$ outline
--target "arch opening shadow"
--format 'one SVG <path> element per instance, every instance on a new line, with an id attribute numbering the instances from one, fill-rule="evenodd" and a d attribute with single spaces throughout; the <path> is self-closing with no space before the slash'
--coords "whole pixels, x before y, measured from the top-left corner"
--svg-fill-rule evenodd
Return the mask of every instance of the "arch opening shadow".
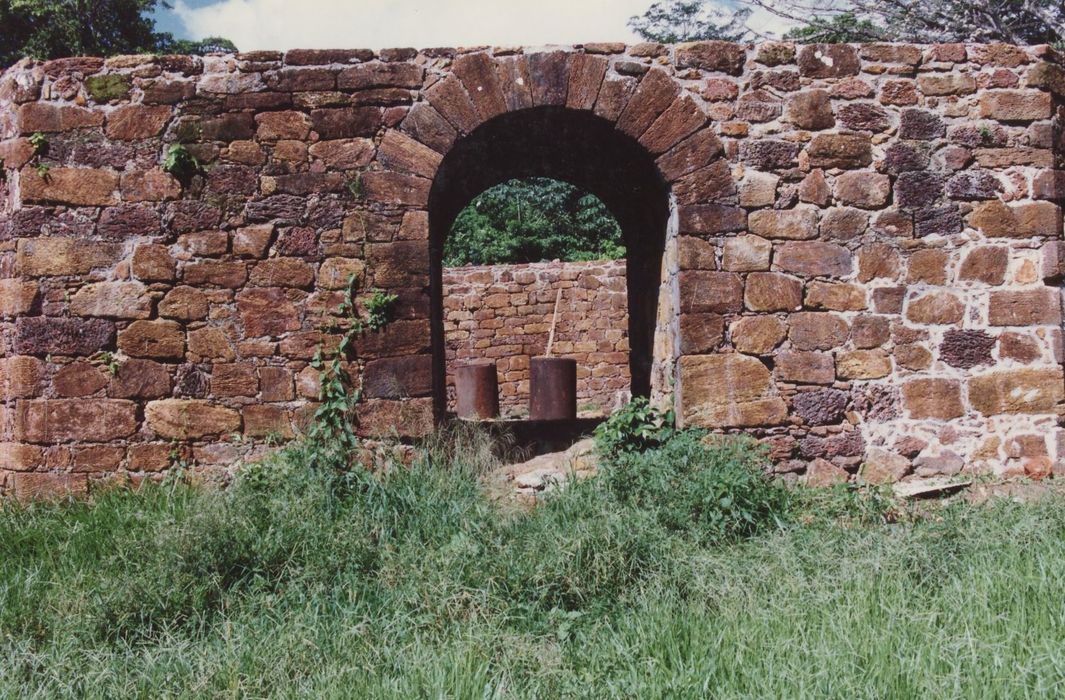
<path id="1" fill-rule="evenodd" d="M 626 251 L 631 390 L 634 397 L 650 395 L 663 256 L 670 213 L 669 191 L 652 158 L 636 140 L 614 129 L 613 124 L 588 112 L 556 107 L 540 107 L 503 114 L 488 121 L 455 143 L 438 168 L 429 196 L 430 278 L 434 408 L 439 419 L 446 411 L 446 367 L 443 310 L 442 264 L 444 244 L 456 216 L 475 196 L 495 185 L 513 178 L 547 177 L 568 182 L 597 196 L 619 223 Z"/>

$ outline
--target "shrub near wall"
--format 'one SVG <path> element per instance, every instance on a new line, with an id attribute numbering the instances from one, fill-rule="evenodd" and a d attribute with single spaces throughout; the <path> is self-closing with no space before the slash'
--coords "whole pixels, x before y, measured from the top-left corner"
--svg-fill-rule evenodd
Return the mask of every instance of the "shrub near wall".
<path id="1" fill-rule="evenodd" d="M 542 50 L 366 50 L 263 52 L 211 57 L 145 56 L 19 63 L 0 76 L 0 318 L 0 397 L 0 488 L 23 495 L 88 488 L 91 481 L 151 478 L 180 459 L 213 473 L 294 434 L 317 398 L 316 373 L 308 364 L 316 349 L 336 342 L 334 313 L 349 278 L 399 295 L 392 324 L 361 336 L 349 361 L 366 398 L 359 407 L 360 433 L 417 438 L 433 428 L 428 242 L 430 193 L 440 161 L 462 137 L 499 114 L 549 106 L 591 113 L 652 156 L 675 204 L 666 273 L 672 302 L 658 322 L 663 332 L 653 359 L 670 377 L 683 424 L 752 432 L 768 440 L 778 469 L 804 471 L 813 483 L 849 478 L 864 460 L 875 481 L 917 474 L 951 474 L 966 466 L 1003 473 L 1045 474 L 1065 463 L 1061 353 L 1061 103 L 1065 80 L 1058 53 L 1046 47 L 695 43 L 674 46 L 598 44 Z M 160 168 L 172 144 L 182 143 L 203 167 L 184 184 Z"/>
<path id="2" fill-rule="evenodd" d="M 454 368 L 457 363 L 486 359 L 496 362 L 502 414 L 519 416 L 527 413 L 529 394 L 529 358 L 545 353 L 558 290 L 562 290 L 552 355 L 577 360 L 577 400 L 581 414 L 610 412 L 630 389 L 627 303 L 625 260 L 586 262 L 560 262 L 513 265 L 473 266 L 444 269 L 444 323 L 448 365 L 449 407 L 454 408 Z"/>

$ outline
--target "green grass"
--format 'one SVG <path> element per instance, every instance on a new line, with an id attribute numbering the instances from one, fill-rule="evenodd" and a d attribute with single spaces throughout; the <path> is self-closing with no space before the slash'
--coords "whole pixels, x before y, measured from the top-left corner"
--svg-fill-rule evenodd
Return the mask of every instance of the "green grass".
<path id="1" fill-rule="evenodd" d="M 482 442 L 468 439 L 434 448 L 431 459 L 380 478 L 336 480 L 302 470 L 298 449 L 284 453 L 225 492 L 200 491 L 177 483 L 103 495 L 92 503 L 0 508 L 0 697 L 675 698 L 1008 698 L 1065 696 L 1065 503 L 1055 498 L 1032 504 L 952 505 L 898 524 L 885 523 L 878 498 L 831 493 L 774 500 L 782 511 L 742 531 L 684 527 L 598 478 L 574 487 L 529 514 L 502 514 L 482 494 L 476 475 L 492 463 Z"/>

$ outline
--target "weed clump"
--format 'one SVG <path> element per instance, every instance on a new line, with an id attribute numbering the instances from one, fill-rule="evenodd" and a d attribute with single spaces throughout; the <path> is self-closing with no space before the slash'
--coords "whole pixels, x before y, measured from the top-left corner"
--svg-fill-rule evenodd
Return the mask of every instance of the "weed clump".
<path id="1" fill-rule="evenodd" d="M 764 448 L 751 439 L 739 437 L 711 437 L 701 430 L 674 430 L 671 413 L 651 407 L 645 399 L 637 399 L 599 426 L 596 433 L 597 447 L 604 462 L 601 478 L 613 497 L 628 508 L 648 513 L 662 526 L 671 531 L 692 533 L 704 542 L 722 543 L 753 535 L 770 527 L 782 525 L 788 517 L 791 504 L 789 492 L 767 475 L 767 457 Z"/>

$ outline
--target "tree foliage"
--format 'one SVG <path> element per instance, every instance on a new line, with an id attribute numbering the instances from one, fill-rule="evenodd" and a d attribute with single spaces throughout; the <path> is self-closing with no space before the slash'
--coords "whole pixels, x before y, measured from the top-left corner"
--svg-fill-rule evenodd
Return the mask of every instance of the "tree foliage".
<path id="1" fill-rule="evenodd" d="M 213 36 L 198 40 L 174 39 L 167 33 L 159 34 L 162 38 L 156 51 L 160 53 L 203 55 L 211 53 L 234 53 L 238 50 L 233 42 L 222 37 Z"/>
<path id="2" fill-rule="evenodd" d="M 746 6 L 734 11 L 716 0 L 661 0 L 651 5 L 644 14 L 630 19 L 629 26 L 646 40 L 672 42 L 705 39 L 741 40 L 763 33 L 748 25 L 752 7 L 760 7 L 795 24 L 796 28 L 784 34 L 786 39 L 809 43 L 899 41 L 923 43 L 954 42 L 1033 44 L 1065 44 L 1065 4 L 1060 0 L 737 0 Z"/>
<path id="3" fill-rule="evenodd" d="M 813 17 L 806 25 L 787 32 L 783 38 L 802 43 L 835 43 L 884 41 L 887 34 L 883 28 L 877 26 L 867 19 L 860 19 L 851 12 L 847 12 L 838 15 Z"/>
<path id="4" fill-rule="evenodd" d="M 141 53 L 205 53 L 216 50 L 235 51 L 233 43 L 217 36 L 199 41 L 178 40 L 168 33 L 156 32 L 150 13 L 159 5 L 170 7 L 164 0 L 0 0 L 0 66 L 9 65 L 26 56 L 41 59 L 49 59 L 72 56 L 106 56 Z"/>
<path id="5" fill-rule="evenodd" d="M 456 217 L 444 247 L 443 265 L 523 263 L 556 259 L 569 260 L 589 260 L 624 257 L 620 226 L 600 200 L 568 183 L 548 178 L 527 178 L 506 181 L 481 193 Z"/>
<path id="6" fill-rule="evenodd" d="M 630 18 L 628 26 L 645 40 L 670 43 L 699 40 L 717 40 L 738 41 L 751 34 L 745 25 L 751 11 L 746 7 L 734 11 L 703 0 L 662 0 L 651 5 L 644 14 Z"/>
<path id="7" fill-rule="evenodd" d="M 788 33 L 786 38 L 809 42 L 852 41 L 899 41 L 923 43 L 952 42 L 1031 44 L 1061 44 L 1065 39 L 1065 5 L 1059 0 L 842 0 L 748 0 L 782 17 L 802 24 L 799 28 Z"/>

